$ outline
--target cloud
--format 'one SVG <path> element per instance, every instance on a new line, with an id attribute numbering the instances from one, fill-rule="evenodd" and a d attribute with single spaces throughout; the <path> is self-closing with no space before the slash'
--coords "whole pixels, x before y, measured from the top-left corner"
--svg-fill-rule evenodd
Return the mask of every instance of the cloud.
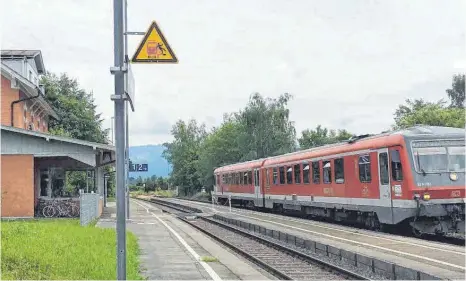
<path id="1" fill-rule="evenodd" d="M 337 0 L 265 0 L 249 1 L 246 9 L 243 2 L 230 0 L 168 1 L 139 0 L 128 2 L 129 27 L 130 31 L 145 31 L 155 18 L 180 61 L 178 65 L 132 65 L 136 83 L 136 112 L 130 114 L 131 144 L 159 143 L 170 140 L 170 125 L 181 119 L 195 118 L 211 126 L 221 123 L 223 113 L 236 111 L 245 106 L 250 94 L 256 91 L 273 98 L 287 91 L 296 97 L 290 104 L 291 115 L 298 131 L 321 124 L 335 129 L 343 127 L 355 133 L 379 132 L 389 127 L 393 120 L 394 109 L 408 97 L 424 97 L 430 100 L 446 98 L 445 89 L 451 85 L 451 78 L 465 62 L 465 33 L 464 2 L 460 0 L 442 1 L 421 0 L 401 1 L 384 0 L 376 1 L 355 0 L 349 2 Z M 66 72 L 77 79 L 84 89 L 93 90 L 99 110 L 106 116 L 113 116 L 113 104 L 110 98 L 114 91 L 114 78 L 108 70 L 113 64 L 113 6 L 111 0 L 34 0 L 4 1 L 1 21 L 3 28 L 2 48 L 42 49 L 46 69 L 56 72 Z M 141 40 L 141 36 L 131 36 L 129 40 L 130 57 Z"/>

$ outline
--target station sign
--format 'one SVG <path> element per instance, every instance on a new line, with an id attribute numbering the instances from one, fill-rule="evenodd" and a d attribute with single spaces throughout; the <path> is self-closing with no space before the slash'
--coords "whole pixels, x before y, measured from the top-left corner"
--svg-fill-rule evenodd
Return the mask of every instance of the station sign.
<path id="1" fill-rule="evenodd" d="M 130 163 L 129 167 L 129 171 L 132 172 L 148 172 L 148 164 L 138 164 Z"/>

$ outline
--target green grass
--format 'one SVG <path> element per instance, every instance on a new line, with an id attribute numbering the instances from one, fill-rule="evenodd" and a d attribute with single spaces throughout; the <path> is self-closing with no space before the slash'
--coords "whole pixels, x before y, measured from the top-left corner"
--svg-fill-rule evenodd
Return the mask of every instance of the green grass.
<path id="1" fill-rule="evenodd" d="M 136 197 L 140 195 L 147 196 L 153 196 L 170 197 L 174 197 L 174 192 L 169 190 L 159 190 L 161 189 L 154 191 L 145 192 L 141 190 L 130 192 L 130 196 L 132 197 Z"/>
<path id="2" fill-rule="evenodd" d="M 202 258 L 201 256 L 201 261 L 206 262 L 217 262 L 218 260 L 217 258 L 210 256 L 203 256 Z"/>
<path id="3" fill-rule="evenodd" d="M 3 280 L 33 279 L 62 280 L 116 280 L 116 234 L 114 229 L 104 229 L 91 226 L 81 227 L 78 220 L 68 219 L 64 220 L 2 221 L 1 229 L 1 267 Z M 127 231 L 127 280 L 143 280 L 139 273 L 139 250 L 136 237 L 131 233 Z"/>

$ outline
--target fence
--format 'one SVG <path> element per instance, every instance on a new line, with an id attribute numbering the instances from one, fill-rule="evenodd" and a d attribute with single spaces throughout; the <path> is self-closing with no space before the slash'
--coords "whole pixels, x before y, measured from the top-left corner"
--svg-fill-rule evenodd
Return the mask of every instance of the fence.
<path id="1" fill-rule="evenodd" d="M 100 211 L 100 195 L 96 193 L 84 193 L 81 189 L 80 194 L 80 224 L 83 226 L 87 225 L 92 222 L 95 218 L 99 217 L 101 212 Z"/>

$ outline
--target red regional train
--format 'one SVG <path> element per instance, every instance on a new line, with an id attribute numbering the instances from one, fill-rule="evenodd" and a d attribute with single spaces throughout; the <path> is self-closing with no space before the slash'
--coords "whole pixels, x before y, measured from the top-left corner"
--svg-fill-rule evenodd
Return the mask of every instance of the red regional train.
<path id="1" fill-rule="evenodd" d="M 232 204 L 281 212 L 288 210 L 296 211 L 310 217 L 323 217 L 330 220 L 364 224 L 367 228 L 379 230 L 385 227 L 399 225 L 408 226 L 418 235 L 425 233 L 442 235 L 455 233 L 465 235 L 465 129 L 430 126 L 415 126 L 407 129 L 374 135 L 355 136 L 345 142 L 300 151 L 283 155 L 225 166 L 215 169 L 214 197 L 221 203 L 225 203 L 231 195 Z"/>

